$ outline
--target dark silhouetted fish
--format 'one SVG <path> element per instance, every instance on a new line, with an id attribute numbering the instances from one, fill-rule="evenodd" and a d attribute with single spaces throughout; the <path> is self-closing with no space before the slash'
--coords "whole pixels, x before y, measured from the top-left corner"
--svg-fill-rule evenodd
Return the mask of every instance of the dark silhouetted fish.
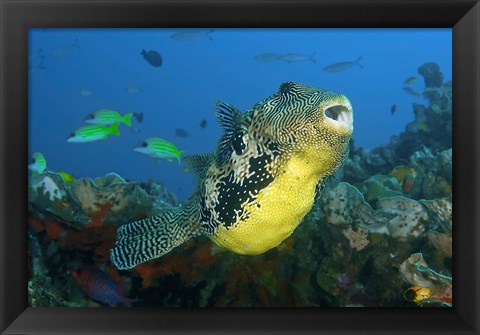
<path id="1" fill-rule="evenodd" d="M 151 50 L 150 51 L 142 50 L 141 54 L 149 64 L 155 67 L 160 67 L 162 64 L 162 58 L 160 54 L 157 51 Z"/>
<path id="2" fill-rule="evenodd" d="M 177 128 L 175 131 L 175 134 L 176 136 L 186 138 L 184 137 L 189 137 L 190 135 L 187 131 L 181 128 Z"/>
<path id="3" fill-rule="evenodd" d="M 356 65 L 362 69 L 363 69 L 363 67 L 360 63 L 361 58 L 363 57 L 358 57 L 358 59 L 354 61 L 347 61 L 335 63 L 327 66 L 323 69 L 326 72 L 338 72 L 346 70 Z"/>
<path id="4" fill-rule="evenodd" d="M 391 113 L 392 115 L 396 112 L 397 108 L 396 104 L 395 104 L 391 106 Z"/>
<path id="5" fill-rule="evenodd" d="M 133 113 L 133 117 L 140 123 L 142 123 L 143 119 L 143 113 Z"/>
<path id="6" fill-rule="evenodd" d="M 201 126 L 199 127 L 203 129 L 206 128 L 207 124 L 207 120 L 203 119 L 202 119 L 199 125 Z"/>

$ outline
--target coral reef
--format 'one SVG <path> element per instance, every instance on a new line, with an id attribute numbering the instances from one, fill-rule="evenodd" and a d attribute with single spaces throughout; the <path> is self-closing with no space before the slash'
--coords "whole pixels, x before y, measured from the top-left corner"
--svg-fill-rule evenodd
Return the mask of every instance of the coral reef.
<path id="1" fill-rule="evenodd" d="M 337 176 L 324 182 L 311 211 L 292 235 L 276 248 L 258 256 L 244 256 L 225 251 L 204 238 L 191 241 L 160 258 L 137 266 L 130 271 L 119 271 L 110 262 L 109 253 L 120 225 L 154 214 L 157 210 L 177 205 L 176 196 L 156 181 L 131 182 L 114 173 L 96 179 L 84 178 L 65 183 L 61 175 L 49 171 L 29 177 L 29 276 L 28 289 L 30 306 L 87 306 L 92 307 L 125 305 L 175 307 L 379 307 L 452 306 L 452 161 L 451 138 L 451 82 L 444 83 L 439 67 L 433 63 L 427 63 L 418 69 L 425 81 L 424 97 L 429 101 L 428 107 L 417 103 L 412 107 L 414 119 L 403 132 L 392 137 L 389 144 L 369 151 L 356 147 L 352 141 L 349 159 Z M 92 283 L 89 278 L 96 278 L 97 286 L 106 288 L 108 295 Z M 79 274 L 86 269 L 88 275 L 79 280 Z"/>
<path id="2" fill-rule="evenodd" d="M 369 151 L 356 147 L 352 144 L 350 152 L 350 158 L 346 163 L 344 169 L 344 181 L 351 183 L 358 183 L 373 175 L 380 173 L 384 174 L 406 161 L 416 152 L 420 151 L 425 147 L 434 154 L 452 148 L 452 81 L 443 82 L 443 76 L 438 65 L 434 63 L 427 63 L 419 67 L 418 71 L 423 77 L 426 84 L 423 95 L 429 102 L 428 106 L 421 104 L 413 104 L 413 110 L 415 119 L 406 125 L 404 132 L 397 135 L 392 136 L 389 143 Z"/>

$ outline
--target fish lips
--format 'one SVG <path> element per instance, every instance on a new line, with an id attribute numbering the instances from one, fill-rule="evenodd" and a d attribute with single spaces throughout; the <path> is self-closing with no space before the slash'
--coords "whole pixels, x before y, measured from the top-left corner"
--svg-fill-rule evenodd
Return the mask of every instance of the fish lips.
<path id="1" fill-rule="evenodd" d="M 333 124 L 337 127 L 345 128 L 350 131 L 353 131 L 353 110 L 351 104 L 347 101 L 341 101 L 326 106 L 323 110 L 324 116 L 329 123 Z"/>
<path id="2" fill-rule="evenodd" d="M 148 147 L 142 146 L 141 147 L 141 142 L 139 145 L 135 146 L 133 150 L 140 153 L 148 155 L 151 155 L 151 151 Z"/>

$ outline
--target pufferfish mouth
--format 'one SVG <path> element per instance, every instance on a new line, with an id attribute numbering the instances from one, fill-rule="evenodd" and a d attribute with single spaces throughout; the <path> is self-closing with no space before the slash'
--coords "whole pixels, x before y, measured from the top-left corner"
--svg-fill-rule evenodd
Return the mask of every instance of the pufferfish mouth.
<path id="1" fill-rule="evenodd" d="M 334 104 L 327 106 L 324 110 L 324 114 L 327 119 L 335 124 L 346 127 L 353 130 L 353 110 L 350 103 L 344 102 L 346 103 Z"/>

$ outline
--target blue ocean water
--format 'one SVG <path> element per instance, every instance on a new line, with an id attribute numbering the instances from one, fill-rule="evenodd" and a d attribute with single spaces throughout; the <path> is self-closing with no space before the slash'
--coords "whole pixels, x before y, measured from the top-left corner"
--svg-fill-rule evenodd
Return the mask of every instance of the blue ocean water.
<path id="1" fill-rule="evenodd" d="M 210 34 L 187 40 L 175 40 L 170 37 L 182 29 L 31 29 L 29 39 L 29 154 L 38 151 L 43 153 L 51 170 L 68 172 L 77 177 L 97 177 L 113 171 L 130 180 L 143 181 L 150 179 L 162 182 L 182 200 L 189 196 L 194 188 L 194 179 L 176 162 L 158 161 L 133 151 L 134 146 L 148 137 L 159 137 L 171 141 L 188 154 L 213 152 L 222 132 L 213 113 L 215 100 L 224 101 L 244 111 L 260 100 L 276 92 L 283 81 L 295 81 L 345 94 L 352 102 L 354 113 L 354 138 L 356 146 L 371 149 L 388 142 L 391 135 L 402 132 L 406 124 L 414 119 L 412 103 L 426 103 L 424 99 L 407 94 L 403 89 L 405 79 L 412 76 L 420 78 L 411 86 L 421 93 L 424 83 L 416 68 L 427 62 L 438 62 L 446 82 L 452 78 L 452 29 L 215 29 Z M 143 123 L 133 122 L 132 129 L 120 124 L 121 135 L 90 143 L 67 143 L 66 139 L 72 131 L 87 124 L 83 121 L 87 115 L 101 108 L 113 109 L 121 113 L 144 113 Z M 266 62 L 255 60 L 254 56 L 265 53 L 314 55 L 315 62 L 309 60 L 289 62 L 281 61 Z M 360 56 L 362 68 L 355 66 L 340 72 L 330 73 L 323 71 L 324 67 L 342 61 L 355 61 Z M 162 67 L 152 67 L 141 54 L 142 49 L 159 51 L 163 59 Z M 174 131 L 178 128 L 186 130 L 191 136 L 179 138 Z M 128 86 L 139 88 L 137 93 L 128 93 Z M 392 115 L 390 108 L 395 103 L 398 110 Z M 199 127 L 202 120 L 208 121 L 206 128 Z"/>

